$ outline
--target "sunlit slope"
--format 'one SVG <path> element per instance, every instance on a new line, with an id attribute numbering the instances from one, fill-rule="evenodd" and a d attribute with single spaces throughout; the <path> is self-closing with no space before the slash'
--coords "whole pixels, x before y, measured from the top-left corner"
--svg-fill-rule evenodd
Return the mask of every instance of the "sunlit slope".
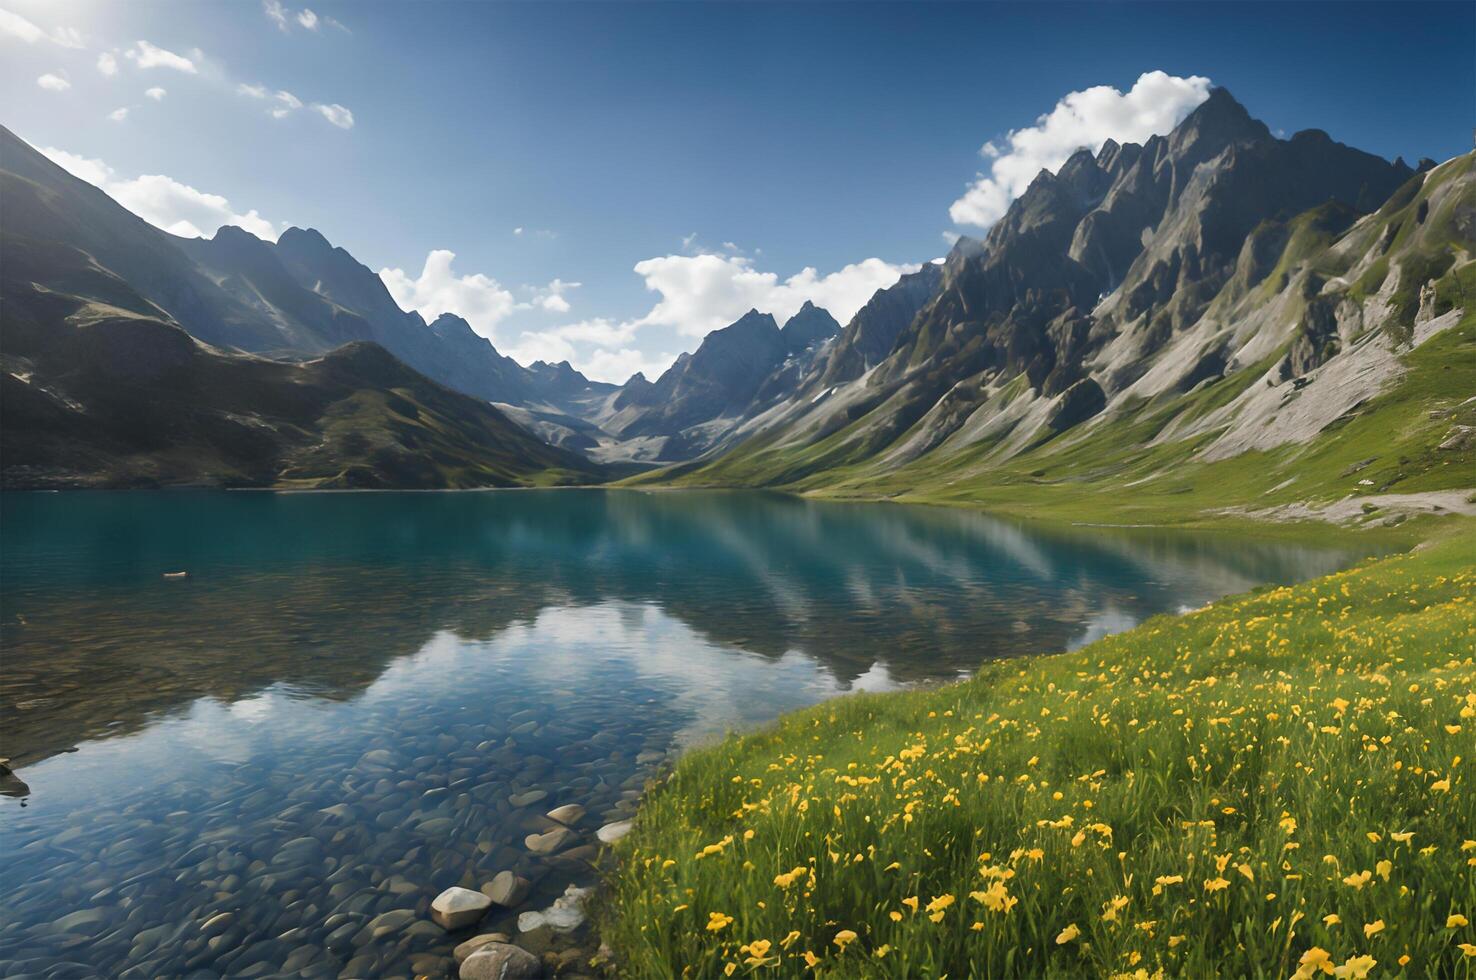
<path id="1" fill-rule="evenodd" d="M 1183 617 L 1158 619 L 1070 654 L 989 664 L 972 681 L 926 692 L 849 697 L 789 716 L 772 728 L 690 754 L 646 800 L 634 832 L 622 846 L 605 933 L 623 973 L 633 976 L 1137 976 L 1365 976 L 1463 976 L 1476 961 L 1476 653 L 1476 532 L 1468 522 L 1460 534 L 1412 555 L 1380 560 L 1312 582 L 1230 598 Z"/>
<path id="2" fill-rule="evenodd" d="M 1162 385 L 1152 369 L 1088 421 L 1061 429 L 1042 423 L 1042 401 L 1024 374 L 980 378 L 968 404 L 969 421 L 925 453 L 905 452 L 947 406 L 919 419 L 902 433 L 874 439 L 874 411 L 812 441 L 781 428 L 762 433 L 716 459 L 638 478 L 681 485 L 775 486 L 826 494 L 903 497 L 1074 515 L 1116 515 L 1117 520 L 1199 520 L 1228 508 L 1254 512 L 1295 503 L 1325 504 L 1350 494 L 1377 495 L 1476 487 L 1476 329 L 1476 265 L 1476 155 L 1466 155 L 1413 178 L 1364 219 L 1335 201 L 1251 232 L 1238 265 L 1200 319 L 1165 350 L 1228 351 L 1225 370 L 1190 387 Z"/>

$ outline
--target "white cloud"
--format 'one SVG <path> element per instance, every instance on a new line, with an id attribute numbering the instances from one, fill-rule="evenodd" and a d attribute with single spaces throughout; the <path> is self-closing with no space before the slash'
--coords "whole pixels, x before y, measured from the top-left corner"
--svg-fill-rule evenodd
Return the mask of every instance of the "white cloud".
<path id="1" fill-rule="evenodd" d="M 97 70 L 105 76 L 115 76 L 118 70 L 118 65 L 117 60 L 114 54 L 107 52 L 103 52 L 98 57 L 96 64 Z"/>
<path id="2" fill-rule="evenodd" d="M 0 34 L 15 38 L 29 44 L 33 44 L 45 38 L 45 32 L 39 27 L 24 17 L 4 9 L 0 9 Z"/>
<path id="3" fill-rule="evenodd" d="M 571 308 L 570 304 L 564 294 L 569 291 L 580 287 L 582 283 L 574 282 L 568 282 L 555 278 L 545 287 L 534 291 L 532 304 L 546 311 L 560 313 L 568 313 Z"/>
<path id="4" fill-rule="evenodd" d="M 120 107 L 109 113 L 108 117 L 111 121 L 118 122 L 125 121 L 130 111 L 130 107 Z"/>
<path id="5" fill-rule="evenodd" d="M 63 92 L 71 88 L 71 83 L 64 77 L 51 73 L 46 73 L 36 78 L 36 85 L 45 90 L 55 92 Z"/>
<path id="6" fill-rule="evenodd" d="M 146 90 L 145 95 L 149 98 L 155 101 L 162 101 L 167 93 L 165 88 L 156 86 Z"/>
<path id="7" fill-rule="evenodd" d="M 312 107 L 333 125 L 342 129 L 352 129 L 355 123 L 354 116 L 348 108 L 338 104 L 327 104 L 315 103 Z"/>
<path id="8" fill-rule="evenodd" d="M 639 371 L 647 380 L 654 381 L 676 360 L 676 354 L 664 353 L 650 355 L 628 348 L 617 350 L 596 350 L 588 357 L 575 364 L 576 368 L 592 380 L 622 383 Z"/>
<path id="9" fill-rule="evenodd" d="M 298 13 L 296 18 L 299 24 L 306 29 L 316 31 L 318 27 L 319 20 L 318 15 L 314 13 L 311 9 L 305 8 Z"/>
<path id="10" fill-rule="evenodd" d="M 145 40 L 140 40 L 126 52 L 127 57 L 135 62 L 138 67 L 142 69 L 161 67 L 179 71 L 190 74 L 197 74 L 197 68 L 194 62 L 188 58 L 156 46 Z"/>
<path id="11" fill-rule="evenodd" d="M 286 8 L 279 0 L 264 0 L 264 11 L 268 18 L 275 23 L 280 30 L 286 32 L 289 27 Z"/>
<path id="12" fill-rule="evenodd" d="M 1159 70 L 1143 73 L 1127 93 L 1106 84 L 1067 94 L 1050 112 L 1039 117 L 1034 126 L 1009 132 L 1003 147 L 990 141 L 981 148 L 981 155 L 992 160 L 988 175 L 980 174 L 963 195 L 951 205 L 949 213 L 954 223 L 987 228 L 996 222 L 1043 168 L 1054 172 L 1076 151 L 1084 147 L 1096 151 L 1110 138 L 1122 142 L 1142 142 L 1153 135 L 1167 133 L 1208 96 L 1211 83 L 1207 77 L 1174 77 Z"/>
<path id="13" fill-rule="evenodd" d="M 23 16 L 4 9 L 0 9 L 0 35 L 11 37 L 28 44 L 34 44 L 44 39 L 64 48 L 80 48 L 84 46 L 81 33 L 74 28 L 60 26 L 49 33 Z"/>
<path id="14" fill-rule="evenodd" d="M 419 276 L 414 278 L 397 267 L 381 269 L 379 275 L 400 307 L 418 311 L 428 322 L 446 311 L 464 318 L 475 332 L 495 342 L 495 327 L 518 306 L 513 294 L 493 279 L 481 274 L 457 275 L 452 268 L 456 253 L 440 248 L 429 253 Z"/>
<path id="15" fill-rule="evenodd" d="M 235 225 L 267 240 L 275 240 L 283 228 L 265 219 L 254 209 L 241 213 L 235 210 L 224 196 L 203 192 L 164 175 L 145 175 L 130 179 L 122 179 L 102 160 L 84 157 L 46 146 L 40 152 L 75 176 L 97 186 L 124 207 L 146 221 L 168 232 L 186 237 L 203 237 L 224 225 Z"/>
<path id="16" fill-rule="evenodd" d="M 782 281 L 776 273 L 758 271 L 747 256 L 706 253 L 695 255 L 668 255 L 638 262 L 634 270 L 645 279 L 646 287 L 662 296 L 653 309 L 638 322 L 642 325 L 666 325 L 684 335 L 698 338 L 733 322 L 750 309 L 773 314 L 781 324 L 800 309 L 806 299 L 826 309 L 844 325 L 877 290 L 893 285 L 902 274 L 918 270 L 921 266 L 892 264 L 878 258 L 869 258 L 823 276 L 814 268 L 806 268 Z"/>
<path id="17" fill-rule="evenodd" d="M 269 93 L 267 89 L 264 85 L 241 83 L 236 86 L 236 91 L 238 94 L 257 99 L 265 99 Z"/>
<path id="18" fill-rule="evenodd" d="M 513 233 L 515 236 L 519 236 L 523 235 L 524 231 L 523 227 L 520 226 L 513 229 Z"/>
<path id="19" fill-rule="evenodd" d="M 555 364 L 566 360 L 592 380 L 622 383 L 637 372 L 642 372 L 650 380 L 654 380 L 674 361 L 676 355 L 668 353 L 649 354 L 626 346 L 635 334 L 634 323 L 617 324 L 603 318 L 539 331 L 524 331 L 505 353 L 524 365 L 540 360 Z M 582 353 L 577 344 L 596 344 L 595 349 Z"/>
<path id="20" fill-rule="evenodd" d="M 285 90 L 281 90 L 275 93 L 274 98 L 279 102 L 288 110 L 295 110 L 301 108 L 303 104 L 297 97 L 290 92 Z"/>

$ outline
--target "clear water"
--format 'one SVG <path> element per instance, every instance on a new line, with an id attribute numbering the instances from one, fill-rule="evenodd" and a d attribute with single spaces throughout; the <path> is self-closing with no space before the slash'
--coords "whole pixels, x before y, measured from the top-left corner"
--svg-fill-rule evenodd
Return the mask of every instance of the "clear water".
<path id="1" fill-rule="evenodd" d="M 551 805 L 579 801 L 591 811 L 582 832 L 630 815 L 640 786 L 673 750 L 838 694 L 959 678 L 989 658 L 1069 648 L 1140 621 L 1264 583 L 1294 581 L 1337 569 L 1359 556 L 1347 551 L 1175 532 L 1046 529 L 960 511 L 877 504 L 821 504 L 767 494 L 558 491 L 437 494 L 301 494 L 228 493 L 6 494 L 0 501 L 1 752 L 15 773 L 0 786 L 0 974 L 50 976 L 454 976 L 450 937 L 427 920 L 429 900 L 450 884 L 476 888 L 507 867 L 536 881 L 529 909 L 590 876 L 586 850 L 544 859 L 522 845 Z M 508 798 L 538 788 L 548 797 L 519 809 Z M 512 911 L 484 919 L 480 932 L 511 925 Z"/>

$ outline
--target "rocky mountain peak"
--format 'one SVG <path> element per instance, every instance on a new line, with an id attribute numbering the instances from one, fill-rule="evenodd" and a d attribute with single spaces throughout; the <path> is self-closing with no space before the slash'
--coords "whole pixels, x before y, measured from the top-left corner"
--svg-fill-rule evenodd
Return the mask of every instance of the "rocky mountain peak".
<path id="1" fill-rule="evenodd" d="M 786 349 L 792 354 L 815 346 L 839 334 L 841 330 L 840 325 L 828 311 L 815 305 L 807 300 L 799 311 L 784 324 L 781 333 Z"/>

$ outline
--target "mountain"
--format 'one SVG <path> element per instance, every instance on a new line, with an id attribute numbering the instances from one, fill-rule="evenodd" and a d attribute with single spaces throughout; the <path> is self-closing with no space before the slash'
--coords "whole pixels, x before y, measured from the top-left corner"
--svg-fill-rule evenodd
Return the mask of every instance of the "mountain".
<path id="1" fill-rule="evenodd" d="M 149 303 L 90 256 L 54 243 L 43 247 L 13 238 L 6 232 L 0 293 L 6 325 L 0 341 L 0 397 L 0 485 L 7 489 L 197 485 L 372 488 L 454 488 L 592 482 L 601 476 L 582 456 L 543 444 L 486 403 L 452 391 L 413 371 L 375 343 L 358 340 L 305 363 L 290 363 L 211 347 L 147 309 Z M 107 296 L 112 303 L 61 293 L 32 279 L 37 264 L 64 277 L 89 296 Z"/>
<path id="2" fill-rule="evenodd" d="M 684 460 L 723 445 L 746 419 L 794 395 L 822 352 L 840 334 L 840 326 L 827 311 L 808 302 L 780 328 L 773 316 L 753 309 L 729 326 L 709 333 L 694 353 L 681 355 L 654 383 L 636 374 L 609 403 L 608 412 L 598 419 L 599 425 L 632 452 L 658 460 Z"/>
<path id="3" fill-rule="evenodd" d="M 1266 506 L 1351 492 L 1445 490 L 1476 484 L 1467 427 L 1476 424 L 1472 317 L 1465 314 L 1472 291 L 1476 189 L 1470 154 L 1420 172 L 1337 143 L 1318 130 L 1278 139 L 1221 88 L 1166 136 L 1074 154 L 1057 172 L 1042 171 L 981 243 L 961 243 L 938 270 L 935 288 L 882 356 L 839 355 L 867 311 L 858 314 L 829 354 L 828 385 L 766 412 L 727 450 L 650 478 L 692 484 L 759 485 L 837 493 L 1001 501 L 1026 498 L 1030 487 L 1053 483 L 1063 501 L 1096 492 L 1147 502 Z"/>
<path id="4" fill-rule="evenodd" d="M 314 229 L 290 228 L 273 244 L 233 226 L 222 227 L 212 238 L 184 239 L 160 230 L 128 212 L 97 188 L 69 174 L 7 130 L 0 128 L 0 188 L 6 203 L 6 231 L 17 239 L 61 243 L 88 255 L 129 285 L 148 307 L 209 345 L 291 359 L 319 354 L 359 339 L 375 342 L 418 371 L 454 389 L 484 400 L 559 411 L 576 399 L 610 394 L 616 387 L 592 382 L 573 371 L 573 377 L 527 369 L 501 354 L 462 319 L 448 313 L 427 325 L 418 313 L 401 311 L 378 275 Z M 37 267 L 35 282 L 65 289 L 61 271 Z"/>

